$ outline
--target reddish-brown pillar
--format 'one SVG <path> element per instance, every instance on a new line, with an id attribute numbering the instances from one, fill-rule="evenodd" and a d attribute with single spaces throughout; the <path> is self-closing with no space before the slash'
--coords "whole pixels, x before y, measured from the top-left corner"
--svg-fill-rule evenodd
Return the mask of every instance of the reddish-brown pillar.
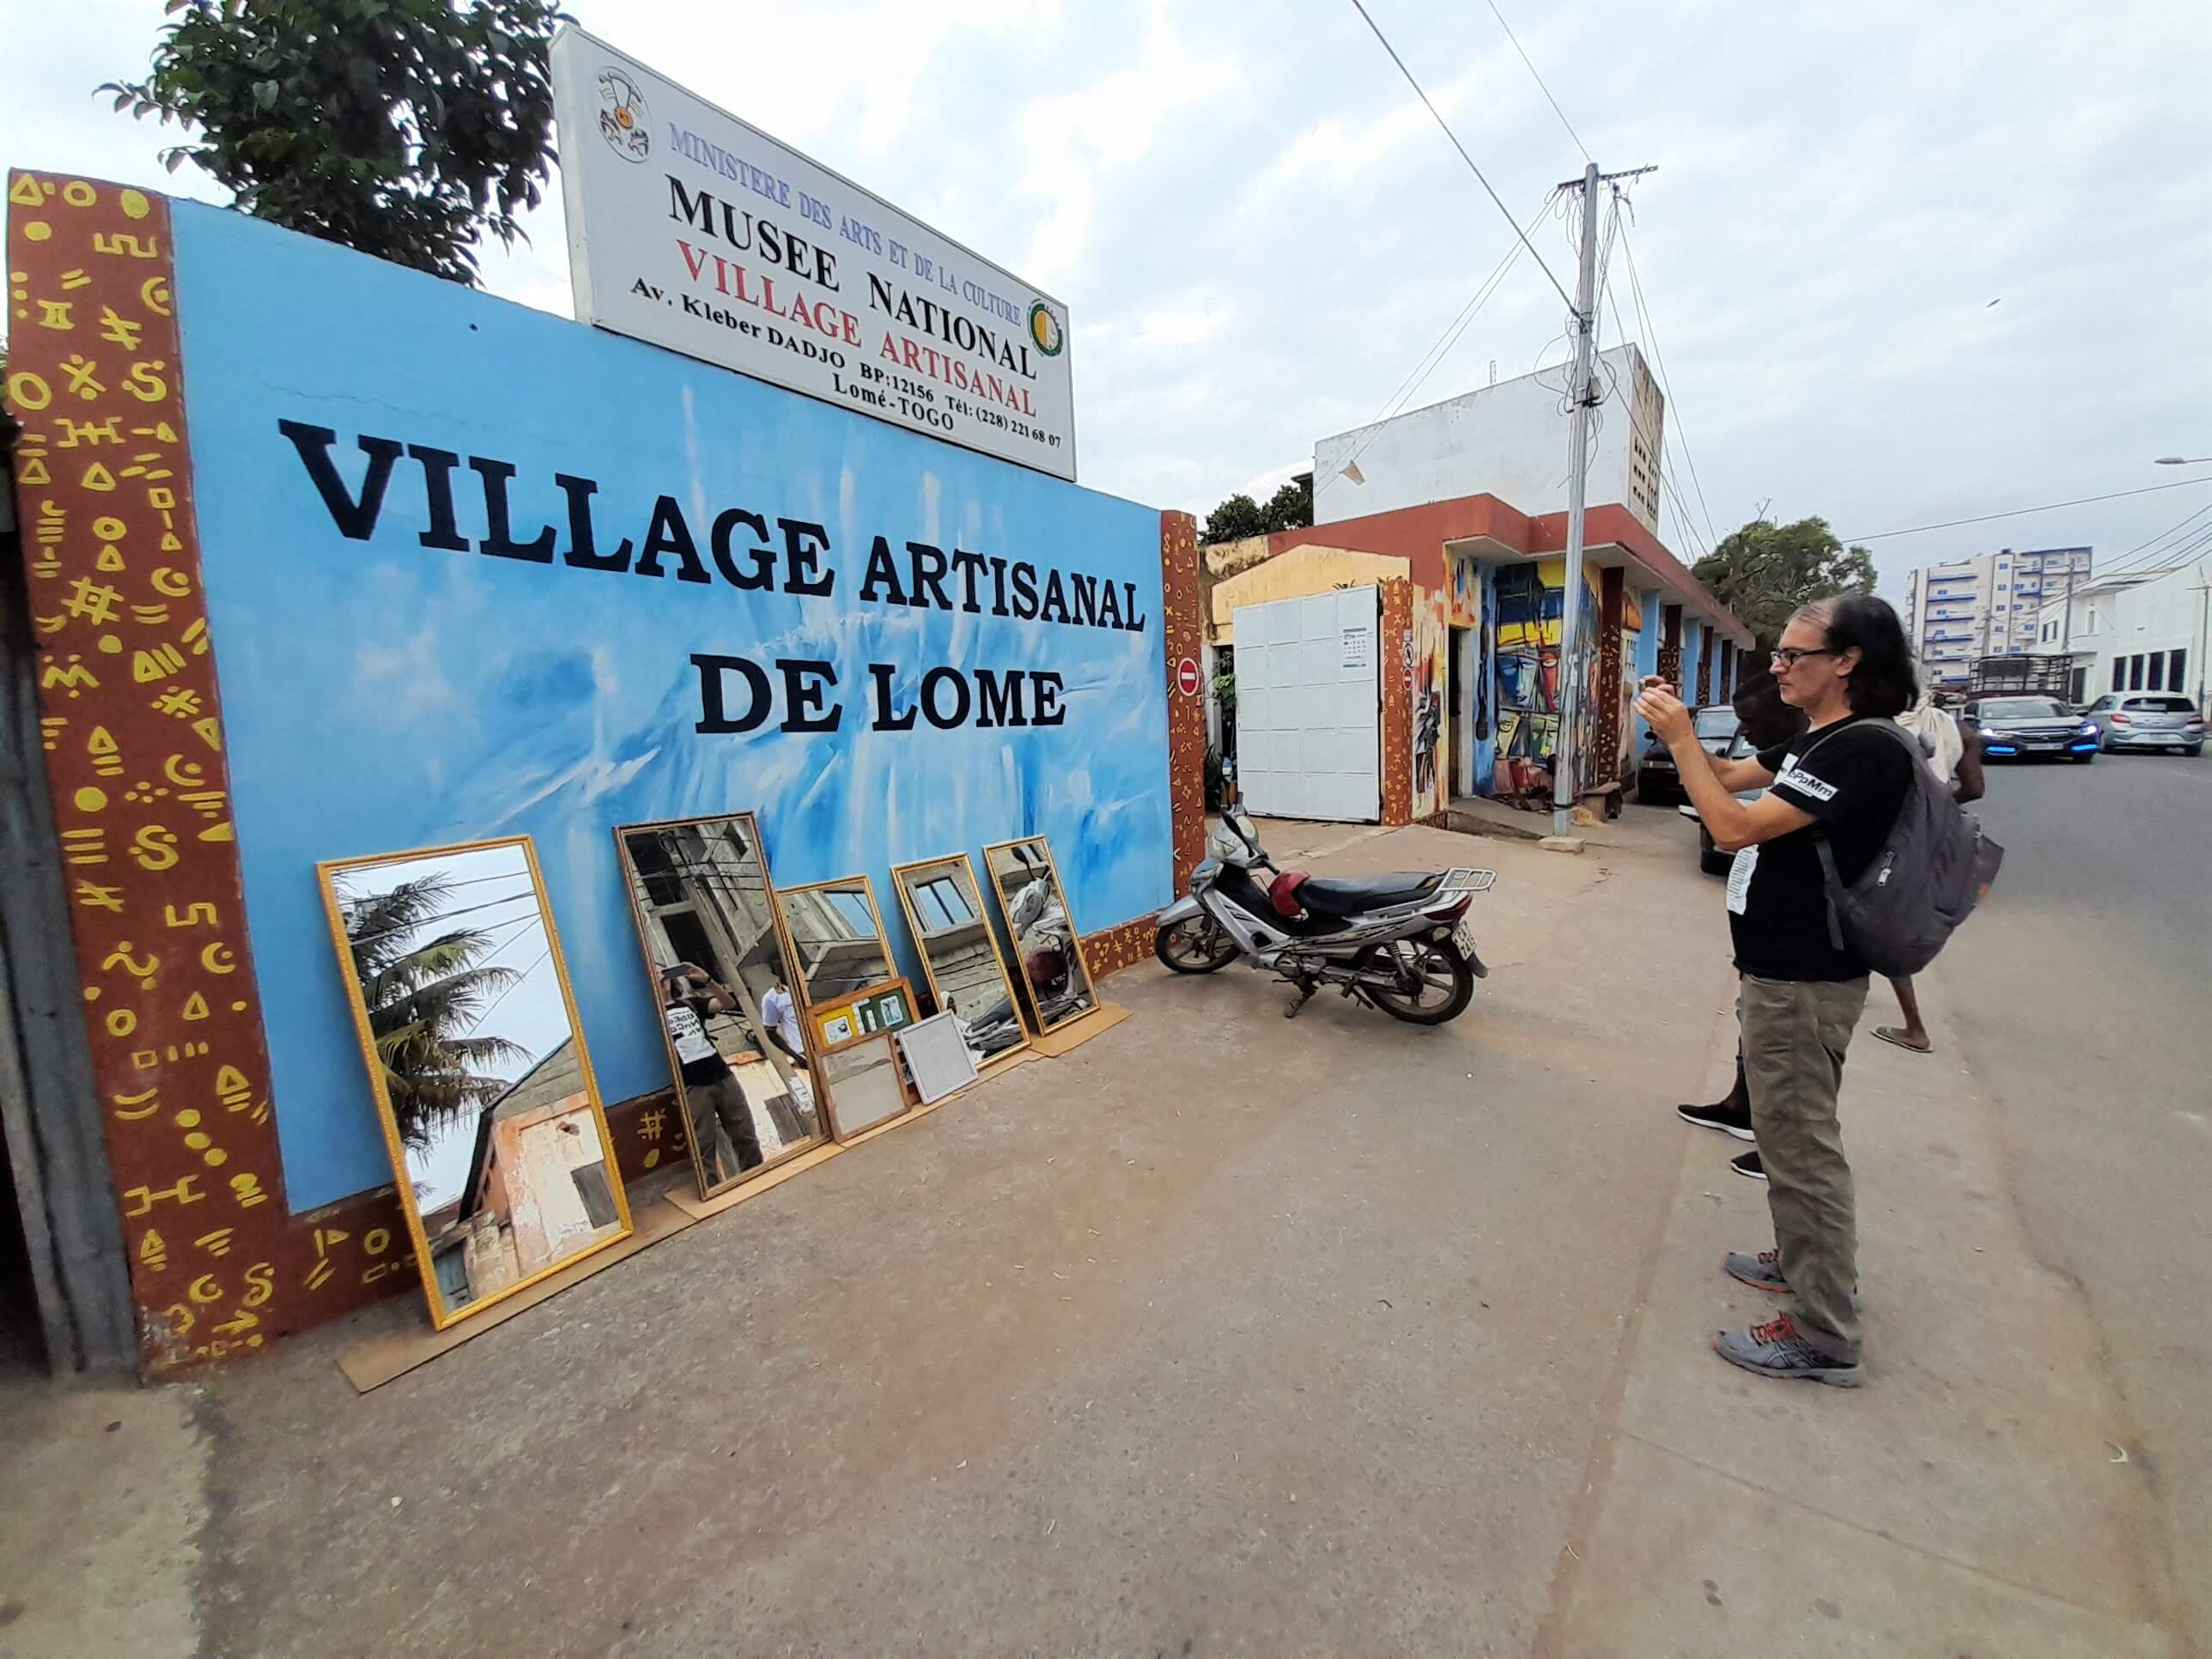
<path id="1" fill-rule="evenodd" d="M 1381 581 L 1380 672 L 1382 701 L 1381 746 L 1382 766 L 1381 822 L 1384 826 L 1403 826 L 1412 823 L 1413 703 L 1411 675 L 1413 659 L 1413 586 L 1407 578 L 1389 578 Z"/>
<path id="2" fill-rule="evenodd" d="M 1602 570 L 1600 599 L 1600 645 L 1595 733 L 1593 754 L 1585 761 L 1589 782 L 1614 779 L 1620 774 L 1625 572 L 1617 566 Z"/>
<path id="3" fill-rule="evenodd" d="M 1662 634 L 1655 670 L 1670 687 L 1681 690 L 1681 635 L 1682 609 L 1680 605 L 1665 605 L 1662 609 Z"/>

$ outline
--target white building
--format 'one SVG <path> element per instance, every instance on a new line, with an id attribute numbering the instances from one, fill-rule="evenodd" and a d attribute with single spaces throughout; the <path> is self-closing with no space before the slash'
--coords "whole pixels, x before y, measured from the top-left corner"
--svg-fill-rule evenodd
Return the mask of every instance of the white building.
<path id="1" fill-rule="evenodd" d="M 1492 495 L 1532 517 L 1567 510 L 1570 443 L 1565 386 L 1571 369 L 1563 364 L 1316 441 L 1315 448 L 1315 523 L 1322 525 L 1481 494 Z M 1656 533 L 1660 501 L 1660 453 L 1663 438 L 1664 400 L 1635 344 L 1626 343 L 1599 353 L 1597 375 L 1607 391 L 1591 451 L 1587 484 L 1588 505 L 1626 505 L 1646 528 Z"/>
<path id="2" fill-rule="evenodd" d="M 2087 584 L 2094 558 L 2091 547 L 2018 551 L 2008 549 L 1978 557 L 1926 566 L 1909 573 L 1902 617 L 1914 647 L 1941 682 L 1964 684 L 1977 657 L 2027 654 L 2037 645 L 2039 611 L 2046 601 Z"/>
<path id="3" fill-rule="evenodd" d="M 2161 690 L 2187 695 L 2203 709 L 2208 698 L 2208 611 L 2212 611 L 2212 559 L 2164 570 L 2096 580 L 2047 602 L 2037 616 L 2034 653 L 2070 659 L 2069 695 L 2079 702 L 2116 690 Z"/>

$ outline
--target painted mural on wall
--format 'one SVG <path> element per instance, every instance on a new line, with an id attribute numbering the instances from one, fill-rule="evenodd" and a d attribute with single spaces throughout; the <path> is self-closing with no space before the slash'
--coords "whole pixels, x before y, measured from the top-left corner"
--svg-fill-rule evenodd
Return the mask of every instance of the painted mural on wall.
<path id="1" fill-rule="evenodd" d="M 1558 742 L 1562 668 L 1559 661 L 1565 559 L 1551 559 L 1500 567 L 1495 580 L 1495 658 L 1498 687 L 1497 751 L 1500 759 L 1548 767 Z M 1578 733 L 1585 754 L 1596 730 L 1595 690 L 1598 658 L 1598 598 L 1595 585 L 1586 579 L 1574 672 L 1580 676 Z"/>
<path id="2" fill-rule="evenodd" d="M 1411 814 L 1416 821 L 1441 811 L 1447 803 L 1449 740 L 1449 637 L 1446 597 L 1415 589 L 1407 665 L 1411 682 Z"/>
<path id="3" fill-rule="evenodd" d="M 1451 626 L 1472 628 L 1480 624 L 1481 566 L 1476 560 L 1447 553 L 1449 587 L 1445 598 L 1447 620 Z"/>
<path id="4" fill-rule="evenodd" d="M 304 1210 L 389 1179 L 310 872 L 315 860 L 514 833 L 534 836 L 596 1066 L 610 1102 L 668 1086 L 667 1062 L 651 1000 L 641 996 L 611 826 L 746 808 L 758 811 L 775 879 L 786 885 L 955 851 L 1029 833 L 1051 836 L 1075 912 L 1102 931 L 1167 902 L 1171 854 L 1158 514 L 228 213 L 177 204 L 177 281 L 210 621 L 226 704 L 240 855 L 265 1009 L 276 1117 L 290 1206 Z"/>

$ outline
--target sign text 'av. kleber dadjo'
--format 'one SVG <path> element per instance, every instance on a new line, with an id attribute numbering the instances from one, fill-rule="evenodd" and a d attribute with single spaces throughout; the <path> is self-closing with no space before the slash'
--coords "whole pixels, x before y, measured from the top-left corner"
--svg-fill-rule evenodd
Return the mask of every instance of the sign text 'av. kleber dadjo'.
<path id="1" fill-rule="evenodd" d="M 557 36 L 551 52 L 574 291 L 580 319 L 1066 479 L 1075 478 L 1073 391 L 1064 305 L 572 26 Z"/>

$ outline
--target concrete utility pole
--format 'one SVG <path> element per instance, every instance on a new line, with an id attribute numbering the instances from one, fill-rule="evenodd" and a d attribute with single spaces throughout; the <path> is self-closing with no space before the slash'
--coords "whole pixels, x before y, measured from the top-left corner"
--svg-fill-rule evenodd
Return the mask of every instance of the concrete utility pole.
<path id="1" fill-rule="evenodd" d="M 1583 582 L 1587 472 L 1590 416 L 1601 398 L 1594 377 L 1599 185 L 1656 171 L 1651 167 L 1602 175 L 1592 161 L 1579 180 L 1562 184 L 1558 189 L 1580 189 L 1583 201 L 1579 273 L 1576 304 L 1568 538 L 1563 576 L 1563 603 L 1559 655 L 1559 714 L 1554 761 L 1553 842 L 1571 842 L 1577 763 L 1575 737 L 1583 690 L 1577 665 Z"/>

